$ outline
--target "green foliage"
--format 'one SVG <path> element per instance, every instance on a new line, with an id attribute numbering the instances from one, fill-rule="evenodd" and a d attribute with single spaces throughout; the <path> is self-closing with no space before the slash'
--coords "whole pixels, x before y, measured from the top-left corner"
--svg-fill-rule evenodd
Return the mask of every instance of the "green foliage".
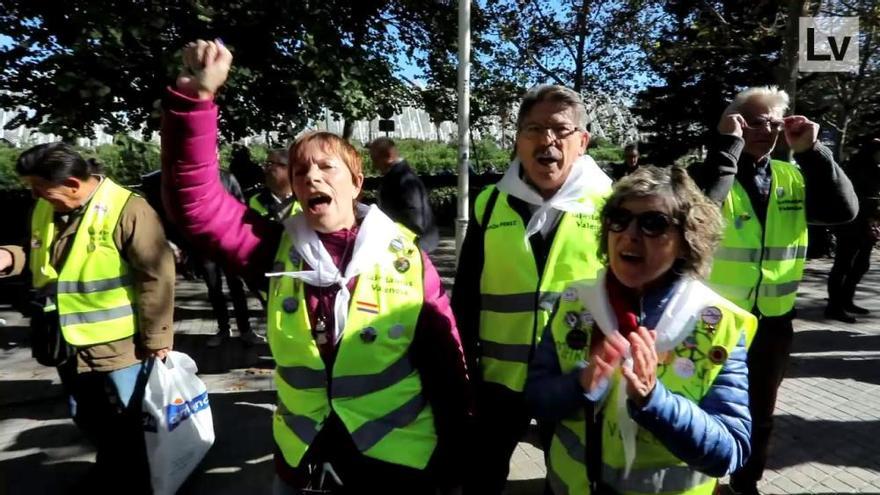
<path id="1" fill-rule="evenodd" d="M 193 39 L 221 38 L 236 58 L 226 87 L 218 97 L 223 110 L 220 130 L 226 137 L 240 137 L 273 130 L 293 135 L 326 109 L 347 120 L 373 117 L 379 105 L 403 106 L 412 98 L 397 75 L 399 64 L 421 57 L 427 52 L 446 58 L 454 51 L 456 4 L 440 0 L 380 0 L 301 2 L 263 2 L 256 0 L 220 2 L 161 0 L 150 2 L 123 2 L 96 0 L 71 0 L 63 2 L 37 2 L 29 0 L 0 0 L 0 30 L 6 41 L 0 47 L 0 108 L 31 108 L 8 123 L 9 128 L 25 125 L 69 139 L 92 136 L 97 125 L 112 133 L 142 129 L 155 130 L 160 122 L 159 101 L 166 86 L 172 84 L 180 66 L 179 49 Z"/>

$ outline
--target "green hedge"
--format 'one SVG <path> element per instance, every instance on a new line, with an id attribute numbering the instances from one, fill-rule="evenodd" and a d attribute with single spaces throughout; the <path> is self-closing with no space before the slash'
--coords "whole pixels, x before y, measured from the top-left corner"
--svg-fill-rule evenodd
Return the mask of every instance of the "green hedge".
<path id="1" fill-rule="evenodd" d="M 104 167 L 108 175 L 121 184 L 131 185 L 139 183 L 141 175 L 160 168 L 160 158 L 158 145 L 140 141 L 122 135 L 115 138 L 114 143 L 99 146 L 95 149 L 77 148 L 84 156 L 96 158 Z M 432 175 L 444 173 L 457 173 L 457 149 L 455 144 L 409 139 L 396 140 L 400 153 L 420 175 Z M 488 170 L 503 171 L 510 159 L 511 151 L 499 148 L 493 141 L 480 141 L 473 144 L 471 154 L 471 165 L 478 174 Z M 0 144 L 0 190 L 19 189 L 23 187 L 15 172 L 15 160 L 24 149 Z M 622 161 L 622 149 L 597 140 L 588 152 L 598 163 Z M 268 150 L 265 145 L 255 145 L 250 147 L 252 159 L 257 163 L 263 163 Z M 366 150 L 360 147 L 367 175 L 377 175 Z M 220 151 L 221 163 L 228 167 L 231 145 L 222 145 Z"/>

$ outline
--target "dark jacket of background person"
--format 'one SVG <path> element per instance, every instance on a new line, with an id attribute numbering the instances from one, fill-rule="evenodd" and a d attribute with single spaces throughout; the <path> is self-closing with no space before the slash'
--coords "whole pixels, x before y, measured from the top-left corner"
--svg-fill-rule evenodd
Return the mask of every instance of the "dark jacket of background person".
<path id="1" fill-rule="evenodd" d="M 874 158 L 874 154 L 880 152 L 880 140 L 867 142 L 847 164 L 846 171 L 852 181 L 859 203 L 859 212 L 855 219 L 848 224 L 837 226 L 834 230 L 837 239 L 834 263 L 828 278 L 829 312 L 852 309 L 856 288 L 862 277 L 870 268 L 871 252 L 878 239 L 876 225 L 880 219 L 880 161 Z"/>
<path id="2" fill-rule="evenodd" d="M 136 351 L 156 350 L 172 347 L 175 270 L 173 256 L 166 242 L 164 232 L 158 216 L 142 197 L 132 195 L 125 206 L 113 234 L 114 243 L 121 255 L 131 265 L 135 283 L 135 305 L 137 309 L 138 327 L 133 337 L 76 349 L 78 372 L 94 371 L 107 372 L 129 367 L 140 362 Z M 88 203 L 66 215 L 55 214 L 55 228 L 58 233 L 51 250 L 51 265 L 59 269 L 63 266 Z M 3 276 L 16 275 L 24 271 L 26 254 L 22 248 L 17 246 L 1 246 L 13 253 L 14 269 Z M 51 319 L 57 324 L 57 318 Z"/>
<path id="3" fill-rule="evenodd" d="M 277 249 L 283 234 L 283 226 L 259 215 L 225 193 L 217 178 L 215 144 L 217 132 L 218 107 L 213 101 L 195 100 L 169 89 L 165 97 L 162 129 L 163 149 L 163 198 L 171 216 L 187 233 L 194 245 L 264 290 L 269 289 L 266 273 L 271 271 Z M 419 370 L 426 398 L 433 408 L 438 436 L 438 444 L 429 467 L 454 478 L 459 470 L 460 456 L 465 441 L 470 401 L 458 334 L 439 276 L 426 254 L 422 253 L 424 268 L 424 301 L 418 320 L 411 350 L 412 365 Z M 333 307 L 336 291 L 319 291 L 306 288 L 308 303 L 318 305 L 318 298 L 325 307 Z"/>
<path id="4" fill-rule="evenodd" d="M 391 219 L 404 225 L 417 234 L 419 247 L 426 252 L 431 252 L 436 248 L 439 242 L 439 233 L 434 221 L 434 215 L 430 205 L 428 193 L 424 185 L 405 160 L 400 160 L 392 166 L 382 178 L 378 194 L 378 205 Z"/>

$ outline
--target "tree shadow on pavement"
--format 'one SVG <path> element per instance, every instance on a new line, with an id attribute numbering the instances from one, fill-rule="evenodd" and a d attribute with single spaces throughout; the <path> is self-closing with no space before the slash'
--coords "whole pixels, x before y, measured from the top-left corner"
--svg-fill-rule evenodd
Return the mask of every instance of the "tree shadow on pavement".
<path id="1" fill-rule="evenodd" d="M 876 439 L 880 437 L 880 421 L 847 421 L 811 420 L 792 415 L 778 415 L 774 418 L 775 426 L 767 468 L 776 470 L 808 463 L 819 463 L 832 466 L 861 468 L 875 470 L 880 466 L 880 450 L 876 446 Z M 785 455 L 772 455 L 775 451 Z"/>
<path id="2" fill-rule="evenodd" d="M 244 346 L 239 338 L 235 337 L 227 339 L 221 346 L 212 348 L 207 346 L 207 340 L 212 336 L 208 335 L 198 335 L 176 334 L 175 338 L 174 349 L 187 354 L 198 364 L 199 374 L 210 374 L 225 373 L 231 369 L 248 368 L 256 368 L 271 369 L 275 367 L 267 344 L 260 344 L 249 347 Z"/>
<path id="3" fill-rule="evenodd" d="M 269 493 L 274 475 L 272 421 L 272 411 L 276 393 L 267 391 L 234 393 L 215 393 L 210 395 L 216 441 L 200 466 L 178 493 L 182 495 L 258 493 Z"/>
<path id="4" fill-rule="evenodd" d="M 800 378 L 817 377 L 829 379 L 851 379 L 859 382 L 876 384 L 880 384 L 880 374 L 877 369 L 880 365 L 880 358 L 820 357 L 813 357 L 791 356 L 786 373 L 786 378 Z"/>
<path id="5" fill-rule="evenodd" d="M 837 352 L 861 352 L 880 351 L 880 335 L 867 334 L 859 332 L 825 329 L 798 332 L 795 336 L 792 348 L 792 353 Z"/>
<path id="6" fill-rule="evenodd" d="M 82 488 L 79 484 L 93 464 L 90 462 L 76 461 L 52 463 L 47 465 L 49 458 L 46 453 L 42 452 L 6 460 L 0 462 L 0 495 L 35 494 L 77 494 L 82 493 Z"/>

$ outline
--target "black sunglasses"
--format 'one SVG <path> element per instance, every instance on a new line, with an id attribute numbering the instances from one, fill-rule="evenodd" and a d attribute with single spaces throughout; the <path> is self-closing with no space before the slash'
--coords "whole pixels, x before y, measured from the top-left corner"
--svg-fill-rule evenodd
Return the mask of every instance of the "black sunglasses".
<path id="1" fill-rule="evenodd" d="M 634 218 L 639 229 L 645 237 L 658 237 L 663 235 L 672 227 L 678 225 L 677 221 L 665 213 L 658 211 L 649 211 L 635 214 L 624 208 L 617 207 L 609 209 L 606 214 L 605 223 L 608 229 L 613 232 L 618 233 L 625 231 L 629 226 Z"/>

